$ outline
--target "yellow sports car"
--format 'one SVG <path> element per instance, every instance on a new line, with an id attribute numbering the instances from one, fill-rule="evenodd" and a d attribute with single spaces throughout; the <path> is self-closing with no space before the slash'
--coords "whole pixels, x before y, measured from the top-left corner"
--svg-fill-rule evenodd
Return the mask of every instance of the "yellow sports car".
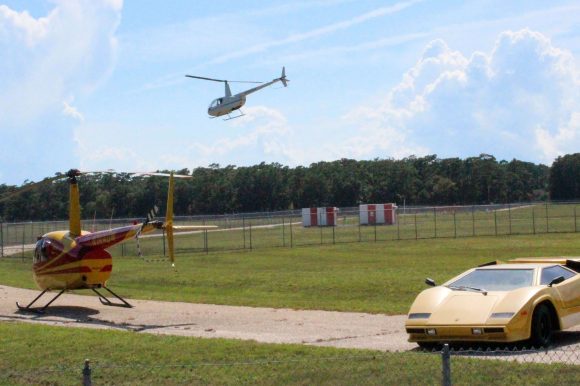
<path id="1" fill-rule="evenodd" d="M 550 345 L 554 331 L 570 328 L 580 323 L 580 258 L 562 258 L 520 258 L 505 262 L 492 262 L 469 270 L 439 286 L 431 279 L 426 279 L 426 283 L 434 287 L 421 292 L 412 304 L 405 324 L 410 342 L 416 342 L 423 347 L 430 347 L 444 342 L 465 341 L 494 342 L 514 342 L 527 340 L 536 347 Z"/>

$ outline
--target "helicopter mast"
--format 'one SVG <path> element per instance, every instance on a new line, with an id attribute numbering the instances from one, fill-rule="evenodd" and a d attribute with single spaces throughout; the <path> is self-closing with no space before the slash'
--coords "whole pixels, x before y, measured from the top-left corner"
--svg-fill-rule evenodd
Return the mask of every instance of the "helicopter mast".
<path id="1" fill-rule="evenodd" d="M 80 170 L 72 169 L 66 174 L 69 179 L 70 188 L 69 189 L 69 231 L 70 237 L 74 238 L 81 235 L 80 203 L 80 197 L 78 185 L 76 177 L 80 174 Z"/>
<path id="2" fill-rule="evenodd" d="M 229 86 L 228 81 L 225 81 L 225 97 L 231 97 L 231 91 Z"/>

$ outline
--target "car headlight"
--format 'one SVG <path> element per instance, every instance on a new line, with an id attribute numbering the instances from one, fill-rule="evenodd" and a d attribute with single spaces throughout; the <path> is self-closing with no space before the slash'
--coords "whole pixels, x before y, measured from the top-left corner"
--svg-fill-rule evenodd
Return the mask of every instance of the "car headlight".
<path id="1" fill-rule="evenodd" d="M 426 329 L 426 331 L 425 331 L 427 335 L 432 336 L 436 336 L 437 334 L 437 332 L 435 328 L 428 328 L 430 329 Z"/>
<path id="2" fill-rule="evenodd" d="M 493 313 L 491 314 L 491 318 L 510 318 L 514 316 L 516 314 L 513 312 L 501 312 L 497 313 Z"/>
<path id="3" fill-rule="evenodd" d="M 410 313 L 408 317 L 410 319 L 426 319 L 430 317 L 431 313 Z"/>

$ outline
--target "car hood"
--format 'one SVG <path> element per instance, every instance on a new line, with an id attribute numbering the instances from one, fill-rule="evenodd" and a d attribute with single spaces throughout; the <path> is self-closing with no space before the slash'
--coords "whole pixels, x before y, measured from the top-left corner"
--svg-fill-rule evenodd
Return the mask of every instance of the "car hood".
<path id="1" fill-rule="evenodd" d="M 494 307 L 501 296 L 491 294 L 485 295 L 478 293 L 468 293 L 456 291 L 446 298 L 438 308 L 433 311 L 429 321 L 430 324 L 481 324 L 486 322 Z"/>
<path id="2" fill-rule="evenodd" d="M 511 291 L 498 291 L 488 292 L 486 296 L 482 293 L 452 290 L 446 287 L 440 286 L 423 291 L 416 299 L 411 308 L 410 313 L 425 313 L 430 314 L 429 318 L 422 320 L 422 322 L 431 325 L 478 325 L 486 323 L 493 312 L 512 312 L 516 313 L 526 304 L 536 291 L 532 291 L 529 287 Z"/>

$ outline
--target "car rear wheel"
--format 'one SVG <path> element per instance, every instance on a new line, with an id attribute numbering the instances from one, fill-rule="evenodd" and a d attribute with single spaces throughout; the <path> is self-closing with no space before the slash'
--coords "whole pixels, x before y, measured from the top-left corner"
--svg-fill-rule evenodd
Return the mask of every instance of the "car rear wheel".
<path id="1" fill-rule="evenodd" d="M 553 327 L 551 311 L 545 304 L 540 304 L 534 311 L 532 319 L 531 332 L 531 344 L 535 347 L 542 347 L 549 346 L 552 342 L 552 338 L 554 327 Z"/>

